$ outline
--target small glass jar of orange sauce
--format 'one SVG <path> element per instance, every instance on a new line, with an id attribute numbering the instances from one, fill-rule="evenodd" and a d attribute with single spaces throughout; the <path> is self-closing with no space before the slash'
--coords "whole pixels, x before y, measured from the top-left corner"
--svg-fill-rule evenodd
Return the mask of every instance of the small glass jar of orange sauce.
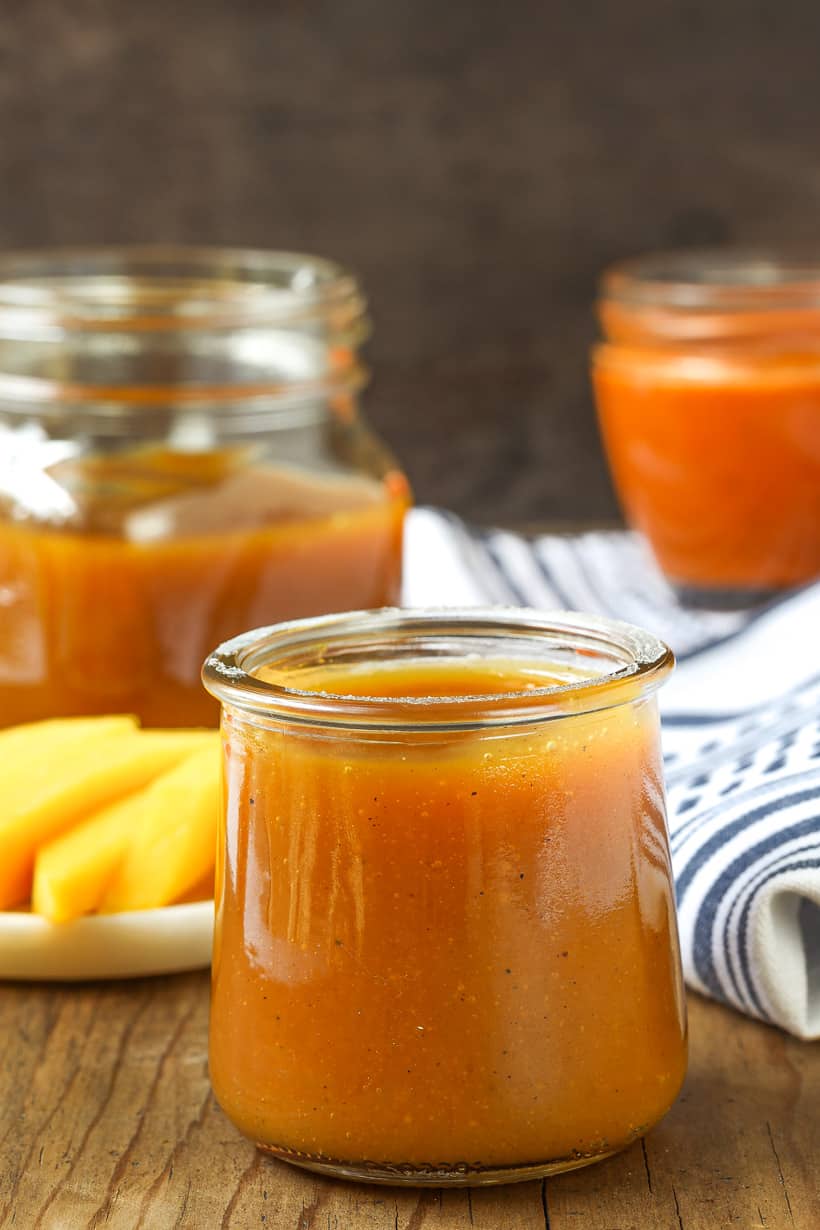
<path id="1" fill-rule="evenodd" d="M 780 255 L 719 250 L 650 256 L 613 266 L 603 277 L 598 311 L 606 340 L 593 351 L 593 376 L 599 419 L 614 481 L 628 521 L 645 534 L 663 571 L 685 599 L 706 605 L 744 606 L 820 576 L 820 259 L 805 262 Z"/>
<path id="2" fill-rule="evenodd" d="M 358 414 L 358 397 L 365 375 L 356 353 L 367 332 L 366 302 L 355 278 L 333 262 L 296 254 L 213 249 L 138 248 L 31 253 L 0 257 L 0 725 L 60 715 L 129 711 L 151 726 L 217 724 L 218 706 L 199 686 L 200 663 L 214 643 L 259 623 L 396 601 L 400 583 L 402 523 L 409 496 L 406 480 Z"/>
<path id="3" fill-rule="evenodd" d="M 660 1119 L 675 1099 L 686 1068 L 686 1022 L 665 816 L 655 691 L 673 666 L 667 646 L 631 626 L 593 617 L 506 610 L 381 611 L 294 622 L 246 634 L 222 646 L 205 662 L 204 684 L 223 704 L 226 804 L 218 847 L 210 1048 L 211 1080 L 221 1106 L 241 1131 L 273 1155 L 310 1169 L 369 1181 L 416 1184 L 486 1184 L 525 1179 L 582 1166 L 622 1149 Z"/>

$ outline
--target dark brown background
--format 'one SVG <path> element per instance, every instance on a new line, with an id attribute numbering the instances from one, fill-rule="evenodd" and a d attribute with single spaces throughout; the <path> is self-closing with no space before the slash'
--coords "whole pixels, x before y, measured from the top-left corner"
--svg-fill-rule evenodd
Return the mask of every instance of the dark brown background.
<path id="1" fill-rule="evenodd" d="M 371 417 L 404 459 L 421 500 L 443 502 L 483 521 L 600 517 L 614 514 L 586 384 L 586 351 L 593 331 L 591 306 L 597 270 L 615 257 L 662 245 L 789 238 L 816 241 L 820 216 L 820 6 L 813 0 L 722 0 L 711 4 L 639 0 L 222 0 L 0 0 L 0 245 L 142 240 L 242 243 L 313 250 L 340 258 L 359 269 L 372 295 L 377 331 L 369 352 L 377 377 L 367 402 Z"/>

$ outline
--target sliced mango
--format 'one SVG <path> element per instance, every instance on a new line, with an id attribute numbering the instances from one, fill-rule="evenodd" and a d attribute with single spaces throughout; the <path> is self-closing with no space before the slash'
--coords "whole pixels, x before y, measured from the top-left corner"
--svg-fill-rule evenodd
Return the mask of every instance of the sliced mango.
<path id="1" fill-rule="evenodd" d="M 97 909 L 104 892 L 135 835 L 145 823 L 151 807 L 150 785 L 97 812 L 39 849 L 35 858 L 31 909 L 55 922 L 67 921 Z M 167 745 L 175 751 L 177 763 L 194 752 L 208 746 L 217 747 L 219 738 L 216 731 L 166 732 Z"/>
<path id="2" fill-rule="evenodd" d="M 99 908 L 103 912 L 161 907 L 184 896 L 210 872 L 214 865 L 217 819 L 221 797 L 221 752 L 216 744 L 190 757 L 155 781 L 142 795 L 145 809 L 144 818 L 135 829 L 129 848 L 103 895 Z"/>
<path id="3" fill-rule="evenodd" d="M 215 891 L 215 884 L 214 869 L 212 868 L 206 875 L 192 887 L 174 900 L 174 904 L 192 903 L 213 900 Z"/>
<path id="4" fill-rule="evenodd" d="M 134 732 L 138 727 L 138 719 L 130 714 L 81 718 L 57 718 L 17 725 L 0 730 L 0 783 L 4 782 L 9 772 L 23 772 L 22 759 L 35 761 L 41 770 L 57 750 L 92 737 L 101 737 L 111 733 Z"/>
<path id="5" fill-rule="evenodd" d="M 14 753 L 6 755 L 0 740 L 0 908 L 11 907 L 30 898 L 35 850 L 85 817 L 140 788 L 180 760 L 180 748 L 189 751 L 191 732 L 137 731 L 133 719 L 100 719 L 100 725 L 77 737 L 40 731 L 39 742 L 19 744 L 8 735 Z"/>
<path id="6" fill-rule="evenodd" d="M 27 803 L 32 804 L 34 812 L 48 782 L 59 778 L 66 763 L 70 763 L 76 750 L 84 744 L 101 742 L 106 745 L 109 740 L 137 732 L 137 719 L 129 714 L 83 718 L 59 718 L 23 724 L 0 731 L 0 909 L 18 904 L 27 898 L 30 886 L 30 867 L 35 849 L 41 839 L 41 829 L 51 827 L 38 825 L 36 815 L 31 824 L 31 833 L 26 831 L 31 818 Z"/>
<path id="7" fill-rule="evenodd" d="M 64 922 L 95 910 L 108 883 L 125 853 L 134 824 L 139 821 L 143 806 L 141 790 L 100 811 L 42 847 L 36 853 L 33 875 L 32 910 L 55 922 Z"/>

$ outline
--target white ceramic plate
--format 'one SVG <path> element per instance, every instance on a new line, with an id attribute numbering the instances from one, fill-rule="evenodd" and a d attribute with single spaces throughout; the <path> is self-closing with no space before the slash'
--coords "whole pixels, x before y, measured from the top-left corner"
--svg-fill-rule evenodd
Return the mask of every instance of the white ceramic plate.
<path id="1" fill-rule="evenodd" d="M 175 972 L 205 967 L 210 964 L 213 923 L 213 901 L 205 901 L 126 913 L 88 916 L 68 923 L 54 924 L 36 915 L 22 912 L 0 912 L 0 979 L 73 981 L 71 980 L 124 978 Z"/>

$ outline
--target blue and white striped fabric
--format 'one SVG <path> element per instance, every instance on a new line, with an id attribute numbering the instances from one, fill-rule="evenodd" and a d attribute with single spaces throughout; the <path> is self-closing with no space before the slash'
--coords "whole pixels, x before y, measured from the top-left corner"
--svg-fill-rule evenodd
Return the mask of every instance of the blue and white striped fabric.
<path id="1" fill-rule="evenodd" d="M 418 509 L 409 518 L 406 541 L 404 602 L 408 605 L 509 604 L 591 611 L 645 626 L 668 642 L 678 655 L 678 668 L 661 693 L 670 829 L 685 973 L 691 987 L 804 1038 L 820 1038 L 820 584 L 751 613 L 699 612 L 681 609 L 639 538 L 622 530 L 525 539 L 503 531 L 477 531 L 438 509 Z"/>

